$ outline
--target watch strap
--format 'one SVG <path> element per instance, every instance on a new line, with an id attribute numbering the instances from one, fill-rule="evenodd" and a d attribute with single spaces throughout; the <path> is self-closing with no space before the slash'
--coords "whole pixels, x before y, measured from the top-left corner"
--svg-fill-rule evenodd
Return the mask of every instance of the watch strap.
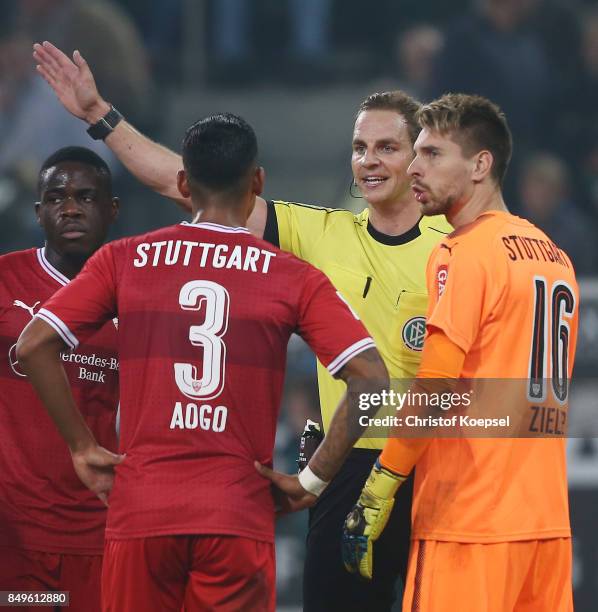
<path id="1" fill-rule="evenodd" d="M 114 129 L 123 118 L 122 114 L 118 110 L 111 106 L 107 114 L 102 117 L 98 122 L 92 125 L 87 129 L 87 133 L 95 140 L 104 140 Z"/>

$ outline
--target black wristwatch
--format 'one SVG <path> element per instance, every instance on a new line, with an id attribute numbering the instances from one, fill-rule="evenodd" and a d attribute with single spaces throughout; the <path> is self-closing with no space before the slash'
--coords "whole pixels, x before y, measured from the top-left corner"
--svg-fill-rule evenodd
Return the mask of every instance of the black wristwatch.
<path id="1" fill-rule="evenodd" d="M 102 117 L 98 122 L 92 125 L 87 129 L 87 133 L 95 140 L 104 140 L 114 129 L 123 118 L 120 112 L 111 106 L 107 114 Z"/>

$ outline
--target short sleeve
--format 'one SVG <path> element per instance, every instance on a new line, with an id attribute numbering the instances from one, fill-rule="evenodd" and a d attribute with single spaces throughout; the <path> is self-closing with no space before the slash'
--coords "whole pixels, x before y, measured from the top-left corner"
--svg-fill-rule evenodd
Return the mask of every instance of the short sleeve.
<path id="1" fill-rule="evenodd" d="M 35 315 L 52 326 L 70 348 L 75 349 L 79 343 L 109 320 L 116 316 L 116 278 L 112 245 L 104 246 L 91 257 L 77 277 L 51 297 Z"/>
<path id="2" fill-rule="evenodd" d="M 332 375 L 336 375 L 348 361 L 363 351 L 375 347 L 374 342 L 356 314 L 332 285 L 325 275 L 312 267 L 307 266 L 300 302 L 298 332 L 308 344 L 321 362 Z"/>
<path id="3" fill-rule="evenodd" d="M 309 262 L 313 261 L 316 255 L 315 246 L 326 230 L 330 214 L 334 210 L 320 207 L 279 201 L 274 201 L 274 207 L 278 229 L 279 246 L 283 250 L 289 252 L 302 259 Z"/>
<path id="4" fill-rule="evenodd" d="M 464 245 L 448 246 L 441 244 L 430 260 L 427 273 L 428 292 L 430 296 L 430 309 L 428 314 L 427 327 L 441 329 L 449 339 L 467 353 L 476 339 L 482 322 L 486 299 L 489 293 L 487 266 L 483 260 Z"/>

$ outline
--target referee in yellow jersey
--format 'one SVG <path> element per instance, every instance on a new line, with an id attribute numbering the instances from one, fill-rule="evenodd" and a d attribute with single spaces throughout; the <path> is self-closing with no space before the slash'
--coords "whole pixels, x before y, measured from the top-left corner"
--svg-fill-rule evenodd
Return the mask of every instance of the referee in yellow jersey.
<path id="1" fill-rule="evenodd" d="M 391 378 L 410 378 L 416 374 L 423 344 L 427 303 L 425 269 L 430 251 L 451 228 L 443 217 L 421 217 L 419 204 L 415 201 L 406 171 L 413 158 L 413 144 L 420 130 L 414 116 L 420 104 L 399 91 L 371 95 L 360 105 L 354 126 L 352 162 L 354 181 L 368 205 L 359 215 L 346 211 L 278 201 L 267 202 L 259 197 L 248 225 L 253 232 L 323 270 L 367 326 L 386 362 Z M 385 530 L 375 546 L 376 570 L 372 582 L 360 581 L 344 570 L 340 547 L 343 522 L 360 493 L 385 440 L 362 437 L 353 450 L 339 473 L 324 491 L 310 513 L 304 581 L 304 611 L 309 612 L 389 612 L 396 598 L 395 585 L 398 575 L 405 579 L 409 545 L 412 484 L 407 482 L 399 490 L 393 513 Z M 121 161 L 143 184 L 189 208 L 189 202 L 181 198 L 176 185 L 177 171 L 183 166 L 179 155 L 141 135 L 100 96 L 86 61 L 76 52 L 72 60 L 50 44 L 35 45 L 34 56 L 42 73 L 68 111 L 92 125 L 91 136 L 103 139 Z M 318 377 L 324 433 L 345 388 L 318 363 Z"/>
<path id="2" fill-rule="evenodd" d="M 432 249 L 451 229 L 444 217 L 421 217 L 419 204 L 414 200 L 406 171 L 413 158 L 412 146 L 419 132 L 415 117 L 419 104 L 400 91 L 370 95 L 359 107 L 353 135 L 352 168 L 355 182 L 368 205 L 361 213 L 278 201 L 268 202 L 264 238 L 323 270 L 366 325 L 386 363 L 391 379 L 413 378 L 417 371 L 424 339 L 427 296 L 425 273 L 428 257 Z M 405 483 L 405 491 L 400 488 L 387 528 L 375 545 L 376 570 L 370 583 L 357 579 L 346 572 L 342 565 L 340 543 L 342 524 L 361 490 L 385 440 L 365 437 L 357 443 L 339 472 L 310 510 L 303 588 L 304 612 L 389 611 L 396 597 L 395 585 L 398 574 L 405 581 L 409 546 L 412 479 Z M 335 379 L 318 361 L 318 378 L 322 422 L 325 433 L 345 388 L 344 382 Z"/>

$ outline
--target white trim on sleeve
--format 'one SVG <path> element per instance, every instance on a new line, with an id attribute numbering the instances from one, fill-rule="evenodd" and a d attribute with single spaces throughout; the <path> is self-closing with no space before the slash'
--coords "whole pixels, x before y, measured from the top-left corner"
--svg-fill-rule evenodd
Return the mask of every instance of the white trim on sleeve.
<path id="1" fill-rule="evenodd" d="M 56 281 L 60 284 L 64 286 L 69 284 L 70 280 L 58 270 L 53 266 L 51 265 L 46 256 L 45 251 L 45 247 L 37 249 L 37 258 L 40 265 L 45 272 Z"/>
<path id="2" fill-rule="evenodd" d="M 77 339 L 64 322 L 53 313 L 45 308 L 41 308 L 35 315 L 50 325 L 59 335 L 62 339 L 70 348 L 72 350 L 76 349 L 79 343 Z"/>
<path id="3" fill-rule="evenodd" d="M 334 359 L 330 363 L 327 367 L 328 371 L 333 375 L 337 373 L 347 362 L 358 354 L 370 348 L 375 348 L 375 343 L 371 337 L 367 337 L 355 343 L 347 348 Z"/>

